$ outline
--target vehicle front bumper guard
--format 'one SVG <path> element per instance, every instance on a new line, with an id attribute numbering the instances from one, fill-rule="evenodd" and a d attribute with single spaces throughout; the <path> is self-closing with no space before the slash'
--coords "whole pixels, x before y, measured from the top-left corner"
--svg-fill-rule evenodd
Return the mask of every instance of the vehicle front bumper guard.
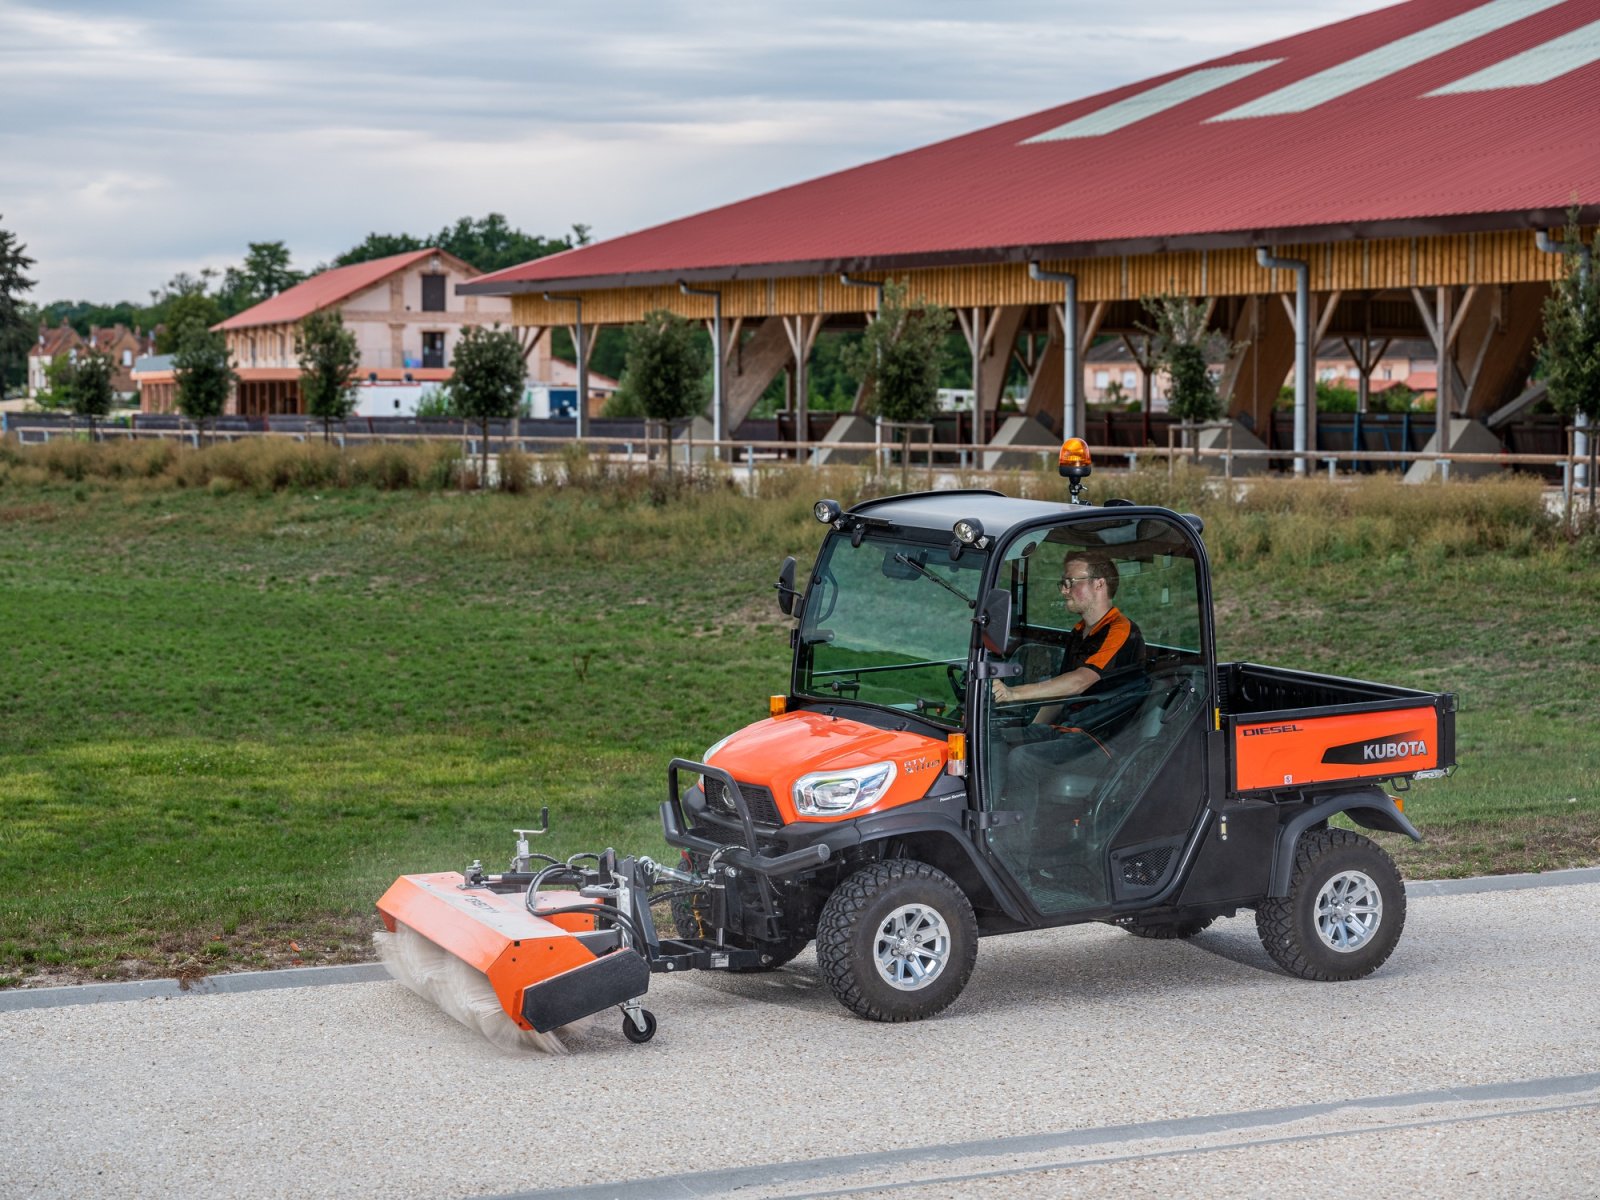
<path id="1" fill-rule="evenodd" d="M 726 771 L 712 765 L 674 757 L 668 767 L 669 798 L 661 803 L 661 813 L 665 840 L 671 845 L 709 855 L 720 855 L 719 861 L 737 869 L 752 871 L 770 877 L 791 875 L 826 862 L 832 855 L 827 844 L 818 843 L 779 855 L 768 855 L 761 851 L 747 802 L 736 780 Z M 721 780 L 733 801 L 745 841 L 745 846 L 730 846 L 690 832 L 683 807 L 679 778 L 680 771 Z"/>

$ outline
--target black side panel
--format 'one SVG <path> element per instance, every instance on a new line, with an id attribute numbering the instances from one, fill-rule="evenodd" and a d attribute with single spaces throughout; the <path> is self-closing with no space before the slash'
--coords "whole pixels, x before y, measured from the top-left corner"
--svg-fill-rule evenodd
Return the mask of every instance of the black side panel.
<path id="1" fill-rule="evenodd" d="M 1198 906 L 1229 901 L 1254 902 L 1267 894 L 1279 828 L 1280 806 L 1266 801 L 1243 801 L 1222 807 L 1201 845 L 1192 868 L 1177 901 L 1179 906 Z"/>
<path id="2" fill-rule="evenodd" d="M 543 1033 L 647 993 L 650 977 L 650 967 L 639 954 L 630 948 L 622 948 L 526 988 L 523 994 L 522 1015 L 536 1031 Z"/>

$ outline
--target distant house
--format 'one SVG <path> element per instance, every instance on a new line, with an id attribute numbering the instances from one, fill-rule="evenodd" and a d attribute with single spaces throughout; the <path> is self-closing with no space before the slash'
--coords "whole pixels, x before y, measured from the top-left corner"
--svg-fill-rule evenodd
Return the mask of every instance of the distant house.
<path id="1" fill-rule="evenodd" d="M 457 296 L 454 287 L 481 274 L 469 264 L 439 249 L 424 249 L 325 271 L 220 323 L 216 329 L 224 333 L 239 383 L 228 412 L 247 416 L 303 413 L 297 340 L 299 322 L 313 312 L 337 307 L 347 328 L 355 334 L 360 357 L 358 386 L 382 392 L 382 403 L 366 404 L 358 391 L 358 411 L 412 412 L 426 385 L 445 383 L 452 377 L 451 356 L 465 328 L 475 325 L 511 324 L 511 300 L 499 297 Z M 176 397 L 169 363 L 164 372 L 153 363 L 150 372 L 142 372 L 146 412 L 171 411 Z M 528 375 L 543 378 L 549 342 L 545 338 L 529 351 Z"/>
<path id="2" fill-rule="evenodd" d="M 47 369 L 57 357 L 64 356 L 70 361 L 93 351 L 111 357 L 113 367 L 113 388 L 121 399 L 130 399 L 138 386 L 132 372 L 135 362 L 153 349 L 153 339 L 136 328 L 131 330 L 120 323 L 107 327 L 91 327 L 88 337 L 83 337 L 64 320 L 56 327 L 41 326 L 35 343 L 28 355 L 28 397 L 34 399 L 49 387 Z"/>
<path id="3" fill-rule="evenodd" d="M 1088 404 L 1123 403 L 1142 399 L 1143 371 L 1123 338 L 1106 338 L 1090 349 L 1086 357 L 1084 388 Z M 1402 384 L 1418 395 L 1432 393 L 1436 388 L 1436 353 L 1431 340 L 1411 338 L 1383 339 L 1382 354 L 1373 365 L 1368 388 L 1373 395 Z M 1356 391 L 1359 386 L 1359 372 L 1343 339 L 1327 338 L 1318 346 L 1313 367 L 1319 383 Z M 1170 380 L 1164 369 L 1152 375 L 1152 412 L 1166 411 Z"/>

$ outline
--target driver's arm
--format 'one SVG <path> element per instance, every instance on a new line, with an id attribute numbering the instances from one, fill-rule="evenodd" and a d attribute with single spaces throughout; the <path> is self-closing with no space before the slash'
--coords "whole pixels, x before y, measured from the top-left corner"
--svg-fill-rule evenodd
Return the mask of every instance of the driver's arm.
<path id="1" fill-rule="evenodd" d="M 999 703 L 1020 703 L 1049 701 L 1069 698 L 1081 694 L 1100 680 L 1100 672 L 1091 666 L 1086 665 L 1048 679 L 1029 684 L 1010 686 L 1000 679 L 993 680 L 993 699 Z"/>

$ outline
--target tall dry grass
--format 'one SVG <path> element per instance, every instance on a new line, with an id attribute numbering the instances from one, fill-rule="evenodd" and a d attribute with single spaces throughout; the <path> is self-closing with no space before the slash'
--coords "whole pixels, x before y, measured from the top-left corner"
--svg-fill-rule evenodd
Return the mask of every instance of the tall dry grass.
<path id="1" fill-rule="evenodd" d="M 1162 463 L 1091 478 L 1090 500 L 1116 497 L 1203 515 L 1209 551 L 1219 564 L 1247 565 L 1271 559 L 1292 566 L 1326 561 L 1383 560 L 1399 554 L 1422 563 L 1478 553 L 1527 554 L 1562 539 L 1562 524 L 1547 511 L 1539 480 L 1510 474 L 1483 481 L 1409 485 L 1385 475 L 1343 481 L 1263 479 L 1232 486 L 1190 465 Z M 692 539 L 701 546 L 776 536 L 802 522 L 815 499 L 828 495 L 847 507 L 865 497 L 896 493 L 903 487 L 900 470 L 761 468 L 743 485 L 722 464 L 682 465 L 672 474 L 644 471 L 578 445 L 550 457 L 505 452 L 490 484 L 498 492 L 538 502 L 527 506 L 417 515 L 416 520 L 461 522 L 452 535 L 517 553 L 582 552 L 604 558 L 634 553 L 654 539 Z M 0 486 L 46 487 L 51 484 L 258 493 L 357 488 L 397 491 L 478 490 L 477 465 L 462 458 L 457 442 L 368 445 L 346 450 L 325 442 L 254 438 L 195 448 L 167 441 L 91 442 L 65 438 L 30 447 L 0 439 Z M 1011 495 L 1060 502 L 1068 498 L 1067 483 L 1049 471 L 943 475 L 957 487 L 994 488 Z M 910 471 L 903 486 L 927 487 L 926 473 Z"/>

